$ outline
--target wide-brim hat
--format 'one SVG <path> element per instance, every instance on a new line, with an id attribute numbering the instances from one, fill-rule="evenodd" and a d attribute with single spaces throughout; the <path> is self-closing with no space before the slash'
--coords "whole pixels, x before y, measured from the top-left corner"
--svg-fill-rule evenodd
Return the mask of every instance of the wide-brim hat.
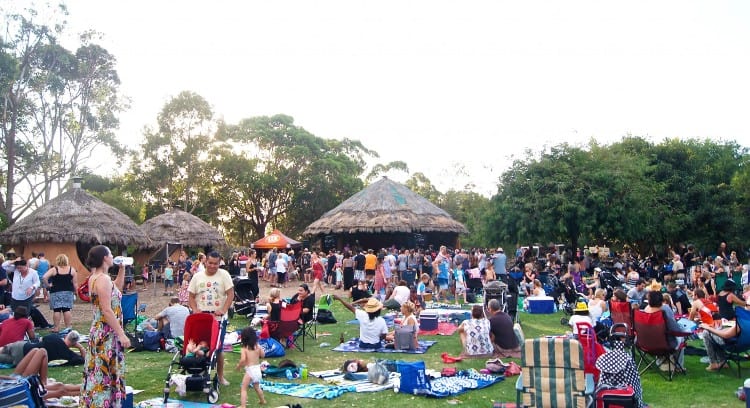
<path id="1" fill-rule="evenodd" d="M 588 312 L 589 310 L 588 305 L 584 302 L 578 302 L 575 307 L 573 311 L 576 312 Z"/>
<path id="2" fill-rule="evenodd" d="M 382 309 L 383 305 L 380 301 L 374 298 L 370 298 L 363 308 L 365 312 L 369 313 L 373 313 L 378 311 Z"/>

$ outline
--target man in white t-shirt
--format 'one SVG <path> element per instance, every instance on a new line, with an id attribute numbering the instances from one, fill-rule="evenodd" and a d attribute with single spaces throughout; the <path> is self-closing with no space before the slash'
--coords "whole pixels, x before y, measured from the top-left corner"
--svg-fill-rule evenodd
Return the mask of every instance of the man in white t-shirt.
<path id="1" fill-rule="evenodd" d="M 400 310 L 402 304 L 410 299 L 411 292 L 405 280 L 400 280 L 397 286 L 393 290 L 390 296 L 383 304 L 384 308 L 395 310 Z"/>
<path id="2" fill-rule="evenodd" d="M 211 251 L 206 258 L 206 268 L 204 272 L 199 271 L 191 278 L 188 290 L 189 294 L 189 303 L 191 310 L 195 313 L 199 312 L 210 313 L 214 315 L 218 318 L 226 314 L 234 299 L 234 291 L 232 278 L 228 271 L 219 268 L 221 257 L 217 251 Z M 229 382 L 224 378 L 224 360 L 223 355 L 219 354 L 217 361 L 217 374 L 222 385 L 229 386 Z M 216 352 L 221 354 L 221 347 L 218 347 Z"/>

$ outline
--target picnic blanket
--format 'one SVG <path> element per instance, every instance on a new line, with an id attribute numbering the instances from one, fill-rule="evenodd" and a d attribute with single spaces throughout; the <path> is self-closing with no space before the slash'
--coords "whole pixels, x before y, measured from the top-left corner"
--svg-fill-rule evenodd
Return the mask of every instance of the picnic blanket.
<path id="1" fill-rule="evenodd" d="M 261 386 L 264 392 L 268 392 L 278 394 L 303 398 L 320 399 L 332 399 L 340 396 L 347 392 L 356 392 L 356 386 L 345 386 L 321 384 L 303 383 L 286 383 L 265 381 L 261 381 Z"/>
<path id="2" fill-rule="evenodd" d="M 350 380 L 346 379 L 344 373 L 337 369 L 333 370 L 329 370 L 313 372 L 308 374 L 318 378 L 319 378 L 330 384 L 341 386 L 354 386 L 357 392 L 376 392 L 394 388 L 396 382 L 399 378 L 399 374 L 395 372 L 390 373 L 388 381 L 382 385 L 372 383 L 366 379 L 358 380 Z"/>
<path id="3" fill-rule="evenodd" d="M 398 350 L 391 348 L 382 347 L 378 349 L 359 349 L 359 339 L 355 338 L 349 341 L 340 344 L 331 351 L 348 352 L 368 352 L 391 353 L 424 354 L 428 348 L 438 342 L 436 341 L 422 340 L 418 340 L 419 347 L 414 350 Z"/>
<path id="4" fill-rule="evenodd" d="M 456 376 L 448 377 L 430 378 L 429 383 L 429 389 L 418 394 L 436 398 L 443 398 L 458 395 L 466 392 L 470 390 L 481 389 L 503 381 L 506 377 L 486 374 L 482 374 L 473 369 L 459 371 Z"/>
<path id="5" fill-rule="evenodd" d="M 420 329 L 418 334 L 421 336 L 426 335 L 444 335 L 449 336 L 454 334 L 457 330 L 458 326 L 451 322 L 438 322 L 438 328 L 434 330 L 426 330 Z"/>

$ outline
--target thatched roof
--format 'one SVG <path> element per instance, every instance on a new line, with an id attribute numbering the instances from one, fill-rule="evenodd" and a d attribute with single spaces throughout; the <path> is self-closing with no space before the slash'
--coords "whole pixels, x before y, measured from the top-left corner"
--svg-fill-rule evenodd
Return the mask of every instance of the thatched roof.
<path id="1" fill-rule="evenodd" d="M 452 219 L 448 213 L 401 184 L 384 177 L 354 195 L 333 209 L 324 214 L 321 218 L 309 225 L 303 234 L 309 236 L 324 234 L 401 232 L 408 233 L 437 232 L 468 233 L 464 225 Z"/>
<path id="2" fill-rule="evenodd" d="M 226 246 L 226 242 L 224 236 L 215 228 L 198 217 L 178 208 L 173 208 L 168 212 L 152 218 L 146 221 L 140 226 L 141 230 L 150 238 L 152 243 L 151 248 L 156 248 L 168 243 L 173 243 L 177 242 L 188 247 L 202 247 L 221 248 Z"/>
<path id="3" fill-rule="evenodd" d="M 149 239 L 130 218 L 115 208 L 96 198 L 80 188 L 80 184 L 74 184 L 71 189 L 44 204 L 32 213 L 18 221 L 0 234 L 0 243 L 8 245 L 22 245 L 39 242 L 103 244 L 122 246 L 135 245 L 148 245 Z"/>

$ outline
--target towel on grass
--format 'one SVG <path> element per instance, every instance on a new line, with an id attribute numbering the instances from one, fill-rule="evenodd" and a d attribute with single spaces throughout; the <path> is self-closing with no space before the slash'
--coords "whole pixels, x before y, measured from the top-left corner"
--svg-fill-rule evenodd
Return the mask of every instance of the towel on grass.
<path id="1" fill-rule="evenodd" d="M 268 392 L 278 394 L 303 398 L 320 399 L 333 399 L 347 392 L 356 392 L 355 386 L 345 386 L 305 383 L 286 383 L 265 381 L 261 381 L 261 386 L 264 392 Z"/>
<path id="2" fill-rule="evenodd" d="M 438 328 L 434 330 L 427 330 L 419 329 L 419 336 L 428 335 L 445 335 L 449 336 L 454 334 L 457 330 L 458 326 L 451 322 L 438 322 Z"/>
<path id="3" fill-rule="evenodd" d="M 438 341 L 418 340 L 419 346 L 416 350 L 398 350 L 391 348 L 382 347 L 378 349 L 359 349 L 359 339 L 355 338 L 349 341 L 339 344 L 336 348 L 332 349 L 333 351 L 346 352 L 368 352 L 391 353 L 424 354 L 428 348 L 435 344 Z"/>
<path id="4" fill-rule="evenodd" d="M 473 369 L 459 371 L 456 376 L 448 377 L 431 378 L 429 382 L 429 389 L 419 394 L 430 397 L 441 398 L 458 395 L 466 392 L 472 390 L 485 388 L 499 382 L 503 381 L 506 377 L 482 374 Z"/>
<path id="5" fill-rule="evenodd" d="M 357 392 L 376 392 L 394 388 L 396 379 L 399 379 L 399 374 L 395 372 L 390 373 L 388 381 L 382 385 L 374 384 L 365 378 L 360 380 L 352 380 L 346 379 L 344 374 L 339 370 L 328 370 L 324 371 L 312 372 L 308 374 L 321 379 L 330 384 L 347 387 L 354 386 Z M 357 373 L 362 374 L 366 377 L 367 373 Z"/>

